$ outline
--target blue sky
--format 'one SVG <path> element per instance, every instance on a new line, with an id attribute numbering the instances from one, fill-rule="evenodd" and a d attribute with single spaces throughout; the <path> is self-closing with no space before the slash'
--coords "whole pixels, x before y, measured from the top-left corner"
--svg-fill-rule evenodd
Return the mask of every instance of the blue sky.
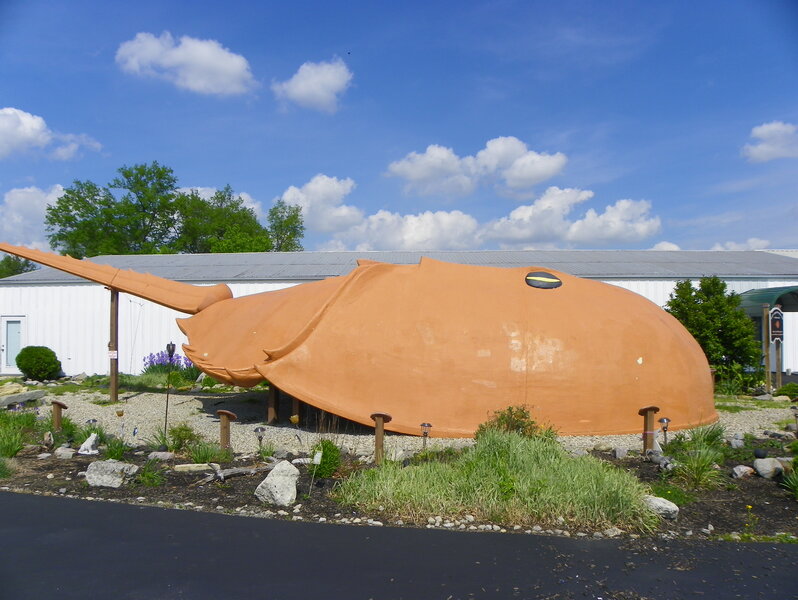
<path id="1" fill-rule="evenodd" d="M 173 168 L 181 186 L 207 192 L 230 184 L 261 216 L 279 198 L 302 207 L 307 227 L 305 249 L 402 250 L 527 248 L 744 249 L 798 248 L 798 4 L 791 0 L 635 2 L 223 2 L 0 0 L 0 240 L 46 248 L 43 212 L 76 179 L 108 184 L 120 166 L 155 161 Z"/>

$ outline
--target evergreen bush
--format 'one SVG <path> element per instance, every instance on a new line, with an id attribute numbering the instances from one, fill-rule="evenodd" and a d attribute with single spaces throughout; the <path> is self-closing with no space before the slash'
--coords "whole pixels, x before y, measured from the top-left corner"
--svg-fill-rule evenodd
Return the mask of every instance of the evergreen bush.
<path id="1" fill-rule="evenodd" d="M 16 358 L 16 364 L 19 369 L 27 379 L 41 381 L 58 378 L 61 373 L 61 364 L 53 350 L 43 346 L 28 346 L 21 349 Z"/>

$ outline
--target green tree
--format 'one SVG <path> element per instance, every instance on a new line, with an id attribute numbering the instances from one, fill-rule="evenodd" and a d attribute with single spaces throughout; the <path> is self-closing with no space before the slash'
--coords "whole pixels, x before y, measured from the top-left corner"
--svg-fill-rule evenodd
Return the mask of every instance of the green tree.
<path id="1" fill-rule="evenodd" d="M 755 338 L 755 330 L 753 322 L 740 307 L 740 296 L 734 293 L 727 293 L 726 283 L 716 276 L 701 278 L 697 289 L 690 280 L 678 282 L 666 306 L 666 310 L 678 319 L 700 344 L 706 355 L 709 363 L 721 371 L 734 365 L 759 368 L 761 359 L 761 350 L 759 342 Z"/>
<path id="2" fill-rule="evenodd" d="M 45 222 L 51 247 L 77 258 L 106 254 L 241 252 L 256 252 L 276 250 L 300 250 L 304 227 L 300 208 L 279 202 L 268 212 L 268 228 L 260 224 L 253 210 L 245 206 L 241 197 L 235 195 L 229 185 L 206 200 L 195 191 L 186 193 L 178 191 L 176 177 L 170 168 L 153 162 L 118 169 L 118 175 L 107 186 L 101 187 L 90 181 L 75 181 L 54 204 L 47 208 Z"/>
<path id="3" fill-rule="evenodd" d="M 301 242 L 305 229 L 300 207 L 296 205 L 288 205 L 280 198 L 269 211 L 267 217 L 269 234 L 272 240 L 272 251 L 303 251 Z"/>
<path id="4" fill-rule="evenodd" d="M 5 255 L 0 262 L 0 279 L 11 276 L 35 270 L 37 267 L 35 263 L 25 259 L 10 255 Z"/>
<path id="5" fill-rule="evenodd" d="M 268 230 L 259 223 L 253 210 L 244 206 L 241 197 L 235 195 L 229 185 L 214 194 L 210 199 L 204 200 L 194 190 L 186 194 L 180 194 L 176 197 L 175 204 L 177 216 L 175 228 L 177 233 L 172 247 L 178 252 L 187 253 L 231 252 L 259 252 L 271 250 L 271 241 Z"/>

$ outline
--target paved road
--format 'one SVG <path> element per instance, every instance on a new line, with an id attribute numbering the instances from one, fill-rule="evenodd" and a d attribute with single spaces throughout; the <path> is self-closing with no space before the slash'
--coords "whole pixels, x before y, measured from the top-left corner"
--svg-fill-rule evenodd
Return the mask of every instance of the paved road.
<path id="1" fill-rule="evenodd" d="M 455 599 L 478 598 L 624 599 L 753 598 L 784 600 L 798 597 L 798 545 L 661 542 L 634 544 L 612 540 L 577 540 L 537 536 L 299 523 L 0 492 L 0 600 L 112 599 L 116 600 L 329 599 Z"/>

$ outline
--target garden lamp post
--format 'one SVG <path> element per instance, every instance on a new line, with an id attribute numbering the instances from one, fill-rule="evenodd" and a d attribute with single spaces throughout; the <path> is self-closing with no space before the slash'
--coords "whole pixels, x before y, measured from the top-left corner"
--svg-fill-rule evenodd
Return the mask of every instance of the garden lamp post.
<path id="1" fill-rule="evenodd" d="M 426 422 L 420 425 L 422 432 L 423 442 L 422 451 L 425 451 L 427 446 L 427 442 L 430 432 L 432 425 Z"/>
<path id="2" fill-rule="evenodd" d="M 663 417 L 657 420 L 661 425 L 664 437 L 664 445 L 668 446 L 667 445 L 667 437 L 668 427 L 671 420 L 667 417 Z"/>
<path id="3" fill-rule="evenodd" d="M 167 435 L 168 415 L 170 385 L 170 381 L 172 362 L 176 347 L 174 343 L 170 341 L 166 346 L 166 350 L 169 360 L 167 372 L 167 379 L 166 396 L 165 411 L 164 426 L 163 430 L 165 439 Z"/>

